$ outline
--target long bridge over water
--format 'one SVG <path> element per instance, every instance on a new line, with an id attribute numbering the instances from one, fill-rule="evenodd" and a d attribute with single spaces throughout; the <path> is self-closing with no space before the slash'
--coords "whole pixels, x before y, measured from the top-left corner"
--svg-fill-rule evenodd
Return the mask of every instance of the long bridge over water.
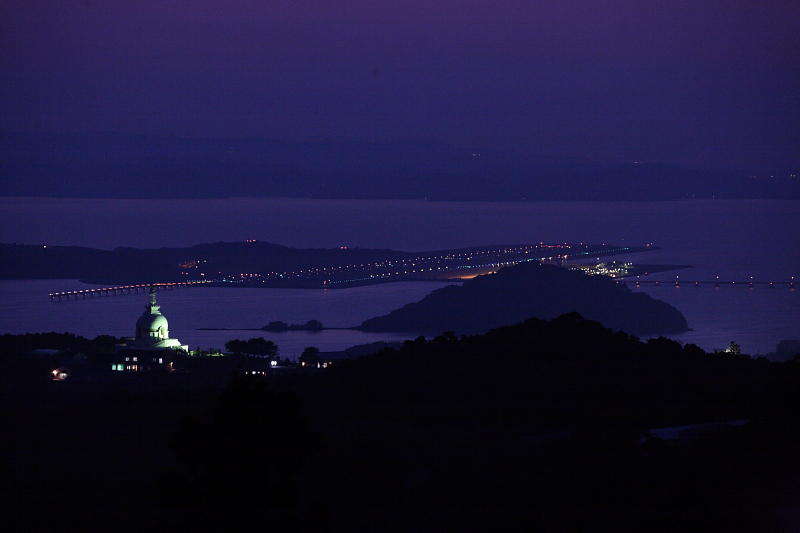
<path id="1" fill-rule="evenodd" d="M 51 301 L 68 301 L 72 299 L 83 299 L 104 296 L 110 296 L 143 292 L 149 292 L 151 285 L 157 291 L 169 290 L 207 284 L 209 282 L 203 281 L 190 281 L 186 282 L 160 283 L 127 285 L 71 291 L 51 293 L 49 295 Z"/>
<path id="2" fill-rule="evenodd" d="M 643 285 L 660 286 L 671 286 L 675 287 L 688 286 L 698 287 L 707 286 L 714 286 L 716 289 L 725 286 L 747 287 L 752 289 L 758 286 L 765 286 L 769 288 L 774 288 L 778 286 L 787 286 L 791 290 L 795 290 L 795 282 L 793 277 L 791 281 L 724 281 L 719 279 L 711 281 L 668 280 L 646 280 L 623 278 L 619 280 L 628 283 L 633 283 L 637 288 Z"/>
<path id="3" fill-rule="evenodd" d="M 203 280 L 198 281 L 126 285 L 91 289 L 50 293 L 49 296 L 51 301 L 66 301 L 106 296 L 133 294 L 141 292 L 148 292 L 151 286 L 157 291 L 170 290 L 210 284 L 215 282 Z M 620 282 L 631 283 L 636 287 L 640 287 L 644 285 L 672 287 L 708 287 L 712 286 L 716 288 L 727 287 L 747 287 L 753 290 L 757 285 L 773 289 L 777 287 L 787 287 L 791 290 L 795 290 L 795 280 L 787 281 L 728 281 L 716 279 L 712 281 L 686 280 L 648 280 L 634 279 L 621 277 L 616 279 Z M 441 277 L 434 281 L 443 281 Z"/>
<path id="4" fill-rule="evenodd" d="M 221 286 L 295 288 L 337 288 L 400 281 L 461 281 L 476 275 L 494 272 L 505 266 L 530 261 L 555 264 L 570 268 L 587 268 L 578 264 L 566 265 L 566 259 L 582 259 L 593 256 L 626 254 L 657 249 L 650 247 L 619 247 L 600 245 L 546 245 L 533 245 L 485 247 L 428 253 L 415 257 L 314 268 L 289 272 L 271 272 L 260 274 L 221 275 L 216 278 L 177 282 L 125 285 L 50 293 L 51 302 L 147 292 L 152 285 L 157 290 L 169 290 L 194 286 Z M 617 281 L 641 287 L 645 285 L 656 286 L 713 286 L 719 288 L 723 286 L 743 286 L 753 288 L 757 285 L 772 288 L 783 286 L 794 289 L 794 277 L 789 281 L 755 281 L 751 278 L 745 281 L 701 280 L 682 280 L 676 277 L 674 281 L 642 279 L 637 275 L 624 269 L 609 269 L 606 264 L 600 264 L 595 270 L 597 274 L 613 276 Z M 688 267 L 677 265 L 647 265 L 651 267 L 660 267 L 664 271 Z M 659 271 L 650 269 L 651 274 Z"/>

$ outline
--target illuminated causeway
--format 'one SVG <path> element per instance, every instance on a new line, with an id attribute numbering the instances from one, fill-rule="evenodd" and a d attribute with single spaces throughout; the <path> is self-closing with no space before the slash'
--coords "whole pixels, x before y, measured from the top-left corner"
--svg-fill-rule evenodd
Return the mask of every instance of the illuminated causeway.
<path id="1" fill-rule="evenodd" d="M 62 292 L 52 293 L 49 294 L 51 301 L 68 301 L 72 299 L 79 299 L 92 298 L 96 296 L 110 296 L 128 294 L 132 294 L 149 291 L 151 286 L 157 291 L 177 289 L 206 284 L 208 282 L 202 281 L 193 281 L 189 282 L 160 283 L 128 285 Z"/>
<path id="2" fill-rule="evenodd" d="M 580 244 L 550 244 L 540 243 L 532 245 L 494 246 L 423 253 L 415 257 L 363 263 L 352 263 L 339 266 L 280 272 L 236 274 L 208 280 L 217 283 L 227 283 L 250 287 L 306 287 L 337 288 L 407 280 L 419 281 L 424 280 L 433 281 L 467 279 L 479 275 L 494 272 L 503 267 L 529 261 L 537 261 L 561 264 L 566 260 L 575 260 L 592 256 L 617 255 L 658 249 L 653 247 L 628 247 Z"/>
<path id="3" fill-rule="evenodd" d="M 716 286 L 744 286 L 753 288 L 757 285 L 772 288 L 785 285 L 794 290 L 794 281 L 763 281 L 687 280 L 676 276 L 675 281 L 642 279 L 640 275 L 685 268 L 689 265 L 634 265 L 628 262 L 614 261 L 586 264 L 593 258 L 649 251 L 660 249 L 651 245 L 641 247 L 563 243 L 553 244 L 538 244 L 489 246 L 418 253 L 389 252 L 372 254 L 373 261 L 314 267 L 289 271 L 245 272 L 231 273 L 231 265 L 215 273 L 208 258 L 177 263 L 184 281 L 123 285 L 48 294 L 53 302 L 146 292 L 152 284 L 156 290 L 168 290 L 202 285 L 251 288 L 341 288 L 404 281 L 435 281 L 462 280 L 494 272 L 503 267 L 531 261 L 553 264 L 573 269 L 580 269 L 591 275 L 605 275 L 636 286 Z"/>
<path id="4" fill-rule="evenodd" d="M 795 283 L 793 277 L 791 281 L 725 281 L 721 280 L 707 281 L 683 280 L 677 279 L 673 281 L 669 280 L 662 280 L 658 281 L 648 280 L 625 280 L 633 283 L 637 287 L 644 285 L 674 287 L 688 286 L 699 287 L 705 286 L 719 288 L 727 286 L 738 287 L 747 287 L 752 289 L 758 286 L 763 286 L 769 288 L 775 288 L 781 286 L 787 286 L 791 290 L 795 290 Z"/>

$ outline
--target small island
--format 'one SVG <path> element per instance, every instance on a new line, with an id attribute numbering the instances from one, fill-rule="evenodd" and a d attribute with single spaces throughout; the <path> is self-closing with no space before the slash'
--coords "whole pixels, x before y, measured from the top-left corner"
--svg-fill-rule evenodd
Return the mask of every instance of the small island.
<path id="1" fill-rule="evenodd" d="M 297 331 L 322 331 L 324 328 L 322 323 L 317 320 L 310 320 L 303 324 L 288 324 L 282 321 L 273 321 L 262 327 L 261 330 L 265 331 L 274 332 Z"/>
<path id="2" fill-rule="evenodd" d="M 370 332 L 401 332 L 427 334 L 437 334 L 443 331 L 453 331 L 459 334 L 481 334 L 493 328 L 520 322 L 529 318 L 551 319 L 564 313 L 577 312 L 589 320 L 595 320 L 614 330 L 622 330 L 640 336 L 674 334 L 690 330 L 686 320 L 679 310 L 667 303 L 653 298 L 646 294 L 630 291 L 624 283 L 605 276 L 591 276 L 582 272 L 544 264 L 530 262 L 504 268 L 496 273 L 480 276 L 464 282 L 461 286 L 453 285 L 436 290 L 418 302 L 409 304 L 386 315 L 364 321 L 357 329 Z"/>

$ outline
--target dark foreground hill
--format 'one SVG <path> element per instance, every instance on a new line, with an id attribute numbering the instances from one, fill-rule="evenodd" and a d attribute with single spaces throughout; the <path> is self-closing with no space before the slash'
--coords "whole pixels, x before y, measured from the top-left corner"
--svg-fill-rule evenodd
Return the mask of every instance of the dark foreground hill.
<path id="1" fill-rule="evenodd" d="M 364 331 L 383 332 L 439 333 L 443 331 L 454 331 L 459 334 L 482 333 L 499 326 L 516 323 L 532 317 L 549 319 L 564 313 L 576 311 L 588 319 L 596 320 L 613 329 L 626 331 L 636 335 L 671 334 L 689 330 L 685 317 L 673 306 L 644 294 L 630 291 L 625 285 L 605 276 L 592 276 L 559 267 L 530 262 L 504 268 L 495 274 L 480 276 L 466 282 L 461 286 L 450 286 L 434 291 L 419 302 L 409 304 L 386 315 L 367 320 L 358 328 Z"/>
<path id="2" fill-rule="evenodd" d="M 13 352 L 29 347 L 28 341 L 76 341 L 54 335 L 0 339 L 0 399 L 2 406 L 0 509 L 7 524 L 25 524 L 25 531 L 139 532 L 302 531 L 307 533 L 540 531 L 545 532 L 797 532 L 800 488 L 800 359 L 777 363 L 731 352 L 711 353 L 661 337 L 643 342 L 572 313 L 549 321 L 531 319 L 481 335 L 410 340 L 402 348 L 339 362 L 324 370 L 236 378 L 222 391 L 212 370 L 166 374 L 109 372 L 108 379 L 52 381 L 29 372 L 14 373 Z M 675 440 L 663 440 L 652 429 L 703 424 Z M 204 360 L 229 377 L 231 366 L 220 356 Z"/>

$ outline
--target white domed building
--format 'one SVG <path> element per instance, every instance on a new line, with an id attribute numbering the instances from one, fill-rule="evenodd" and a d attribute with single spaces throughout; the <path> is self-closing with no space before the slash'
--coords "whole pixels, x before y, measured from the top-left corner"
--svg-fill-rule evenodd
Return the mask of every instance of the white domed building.
<path id="1" fill-rule="evenodd" d="M 126 343 L 118 346 L 122 350 L 179 350 L 188 351 L 188 345 L 182 345 L 178 339 L 169 338 L 168 320 L 160 313 L 160 306 L 156 304 L 156 295 L 155 286 L 151 285 L 149 300 L 149 304 L 145 306 L 145 312 L 137 319 L 135 337 L 126 339 Z"/>

